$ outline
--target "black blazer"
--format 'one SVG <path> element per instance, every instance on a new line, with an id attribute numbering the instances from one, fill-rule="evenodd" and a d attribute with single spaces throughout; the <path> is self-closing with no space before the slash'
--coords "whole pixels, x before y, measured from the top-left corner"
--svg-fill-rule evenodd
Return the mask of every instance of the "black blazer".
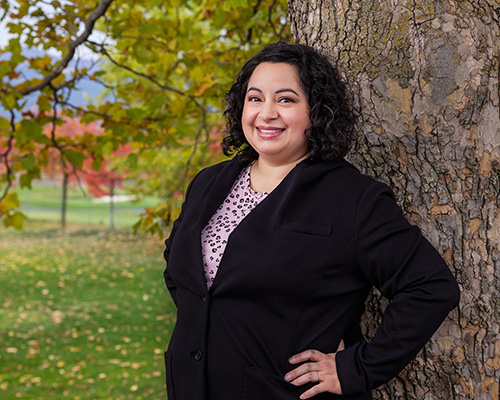
<path id="1" fill-rule="evenodd" d="M 202 170 L 189 185 L 182 211 L 166 243 L 166 284 L 178 309 L 177 322 L 166 354 L 167 388 L 169 400 L 238 400 L 297 399 L 310 385 L 295 387 L 284 380 L 284 374 L 294 368 L 288 361 L 289 356 L 307 349 L 316 349 L 326 353 L 335 352 L 342 337 L 348 347 L 337 354 L 337 368 L 344 396 L 321 394 L 316 399 L 371 399 L 370 390 L 391 379 L 415 356 L 459 300 L 458 287 L 446 264 L 417 228 L 404 219 L 391 191 L 387 186 L 362 175 L 346 161 L 319 164 L 305 159 L 291 171 L 274 191 L 249 214 L 231 234 L 213 285 L 207 292 L 201 257 L 201 231 L 231 188 L 244 165 L 234 159 Z M 391 300 L 373 340 L 369 344 L 363 339 L 359 327 L 365 300 L 373 285 Z"/>

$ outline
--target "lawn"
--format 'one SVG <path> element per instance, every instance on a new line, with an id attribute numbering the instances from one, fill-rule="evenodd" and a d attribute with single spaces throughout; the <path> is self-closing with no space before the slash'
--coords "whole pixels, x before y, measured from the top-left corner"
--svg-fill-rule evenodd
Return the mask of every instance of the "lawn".
<path id="1" fill-rule="evenodd" d="M 17 193 L 21 204 L 21 211 L 30 218 L 35 220 L 56 221 L 61 221 L 61 216 L 62 188 L 57 186 L 38 185 L 34 184 L 32 189 L 26 189 L 14 188 L 13 191 Z M 109 219 L 110 208 L 109 203 L 103 202 L 93 197 L 87 193 L 85 195 L 79 187 L 70 187 L 68 191 L 66 220 L 71 223 L 88 224 L 102 224 L 109 225 Z M 139 218 L 139 213 L 143 211 L 145 207 L 155 207 L 158 203 L 158 199 L 149 197 L 138 201 L 121 201 L 115 202 L 114 222 L 116 226 L 131 227 Z"/>
<path id="2" fill-rule="evenodd" d="M 163 357 L 175 320 L 175 309 L 163 283 L 162 243 L 157 237 L 133 235 L 130 229 L 107 230 L 101 227 L 69 225 L 65 234 L 60 231 L 57 223 L 28 222 L 22 232 L 0 228 L 0 399 L 113 399 L 165 399 Z"/>

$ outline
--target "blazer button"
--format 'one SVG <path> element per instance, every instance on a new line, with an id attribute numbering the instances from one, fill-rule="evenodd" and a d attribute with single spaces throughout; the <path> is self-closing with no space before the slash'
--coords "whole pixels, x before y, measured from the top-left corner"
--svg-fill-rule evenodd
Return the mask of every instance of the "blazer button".
<path id="1" fill-rule="evenodd" d="M 195 353 L 194 358 L 196 361 L 200 361 L 202 359 L 203 355 L 202 351 L 200 350 L 199 350 Z"/>

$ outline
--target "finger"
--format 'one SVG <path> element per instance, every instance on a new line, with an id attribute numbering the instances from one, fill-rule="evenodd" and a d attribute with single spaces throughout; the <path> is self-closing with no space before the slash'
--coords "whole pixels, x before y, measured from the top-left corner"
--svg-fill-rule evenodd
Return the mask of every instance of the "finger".
<path id="1" fill-rule="evenodd" d="M 291 382 L 303 376 L 307 378 L 305 378 L 300 380 L 301 384 L 309 382 L 314 382 L 319 381 L 319 376 L 318 371 L 321 367 L 316 363 L 305 363 L 296 368 L 285 375 L 285 380 Z"/>
<path id="2" fill-rule="evenodd" d="M 325 355 L 324 353 L 318 352 L 320 351 L 310 349 L 292 356 L 289 360 L 290 364 L 295 364 L 310 360 L 313 361 L 320 361 Z"/>
<path id="3" fill-rule="evenodd" d="M 319 382 L 319 376 L 317 371 L 313 371 L 303 374 L 299 375 L 298 377 L 289 382 L 295 386 L 300 386 L 307 383 L 314 383 Z"/>
<path id="4" fill-rule="evenodd" d="M 320 393 L 327 391 L 321 388 L 323 387 L 319 384 L 314 386 L 313 387 L 302 394 L 300 395 L 300 399 L 308 399 L 313 397 Z"/>

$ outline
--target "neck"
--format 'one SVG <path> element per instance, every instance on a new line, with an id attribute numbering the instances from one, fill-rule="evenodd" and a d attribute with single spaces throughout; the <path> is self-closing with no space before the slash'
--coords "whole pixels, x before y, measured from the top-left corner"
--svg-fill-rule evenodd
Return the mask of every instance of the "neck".
<path id="1" fill-rule="evenodd" d="M 284 163 L 274 163 L 260 156 L 252 166 L 250 177 L 250 185 L 253 190 L 260 192 L 265 192 L 269 193 L 273 191 L 292 169 L 300 162 L 308 157 L 308 153 L 299 159 Z"/>

